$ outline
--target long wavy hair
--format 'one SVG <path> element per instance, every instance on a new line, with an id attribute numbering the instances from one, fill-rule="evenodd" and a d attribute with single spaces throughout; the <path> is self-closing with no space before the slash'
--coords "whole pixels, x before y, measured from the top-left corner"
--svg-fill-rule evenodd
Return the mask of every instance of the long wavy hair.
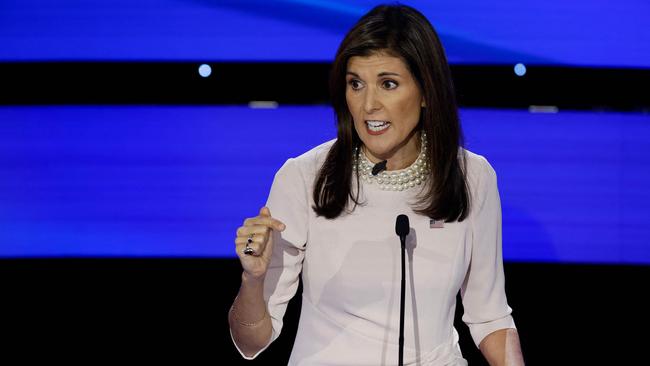
<path id="1" fill-rule="evenodd" d="M 417 128 L 425 131 L 428 139 L 427 152 L 430 175 L 413 208 L 416 213 L 447 222 L 462 221 L 467 217 L 469 210 L 469 191 L 467 183 L 465 154 L 458 153 L 463 145 L 463 137 L 451 74 L 442 45 L 434 28 L 423 14 L 408 5 L 379 5 L 362 17 L 347 34 L 338 49 L 330 74 L 330 93 L 337 123 L 337 139 L 332 146 L 317 176 L 313 190 L 314 210 L 317 215 L 332 219 L 337 217 L 352 203 L 351 212 L 359 203 L 359 172 L 356 173 L 356 194 L 353 194 L 354 154 L 359 152 L 362 143 L 354 127 L 353 120 L 346 101 L 346 76 L 348 60 L 355 56 L 365 57 L 378 53 L 388 54 L 402 59 L 417 82 L 425 101 Z"/>

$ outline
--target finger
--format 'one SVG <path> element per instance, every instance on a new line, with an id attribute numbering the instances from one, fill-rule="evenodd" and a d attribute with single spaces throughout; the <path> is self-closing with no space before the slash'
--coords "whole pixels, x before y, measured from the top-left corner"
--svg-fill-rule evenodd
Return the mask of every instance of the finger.
<path id="1" fill-rule="evenodd" d="M 270 228 L 266 225 L 250 225 L 246 226 L 242 226 L 237 229 L 236 234 L 238 236 L 246 237 L 247 236 L 253 234 L 264 234 L 268 233 Z"/>
<path id="2" fill-rule="evenodd" d="M 266 242 L 261 240 L 262 239 L 257 239 L 253 236 L 253 240 L 249 243 L 247 238 L 241 238 L 237 237 L 235 241 L 237 254 L 240 256 L 245 255 L 253 255 L 258 256 L 263 254 L 266 247 Z M 249 248 L 253 250 L 252 254 L 247 254 L 245 251 L 246 248 Z"/>
<path id="3" fill-rule="evenodd" d="M 263 255 L 264 249 L 253 244 L 252 244 L 248 246 L 238 246 L 236 247 L 236 251 L 237 255 L 241 258 L 246 258 L 244 257 L 251 256 L 258 257 Z"/>
<path id="4" fill-rule="evenodd" d="M 257 226 L 253 227 L 244 227 L 245 231 L 249 231 L 250 228 L 250 233 L 244 235 L 240 235 L 235 238 L 236 245 L 257 243 L 258 244 L 264 244 L 268 241 L 269 237 L 269 231 L 267 227 L 261 226 Z"/>
<path id="5" fill-rule="evenodd" d="M 271 218 L 271 216 L 269 215 L 259 215 L 257 216 L 248 218 L 244 220 L 244 226 L 251 225 L 255 225 L 257 221 L 264 218 L 264 219 Z"/>
<path id="6" fill-rule="evenodd" d="M 264 233 L 255 233 L 250 235 L 244 236 L 236 236 L 235 241 L 236 245 L 244 244 L 248 243 L 252 244 L 253 243 L 264 243 L 266 242 L 268 238 L 266 234 Z"/>
<path id="7" fill-rule="evenodd" d="M 255 218 L 250 218 L 245 220 L 244 225 L 245 227 L 248 226 L 262 225 L 277 231 L 281 231 L 285 230 L 286 226 L 280 220 L 273 218 L 269 216 L 259 216 Z"/>
<path id="8" fill-rule="evenodd" d="M 252 234 L 259 235 L 268 235 L 272 228 L 267 225 L 263 224 L 258 225 L 244 226 L 242 232 L 245 234 L 241 236 L 247 236 Z"/>

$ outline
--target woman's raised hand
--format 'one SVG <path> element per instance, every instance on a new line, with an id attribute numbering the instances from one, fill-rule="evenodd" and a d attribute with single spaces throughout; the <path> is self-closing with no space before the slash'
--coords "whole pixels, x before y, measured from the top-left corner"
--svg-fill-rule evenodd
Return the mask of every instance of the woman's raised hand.
<path id="1" fill-rule="evenodd" d="M 282 222 L 272 217 L 270 211 L 267 207 L 262 207 L 258 216 L 246 219 L 243 225 L 237 229 L 237 236 L 235 240 L 237 254 L 240 259 L 245 274 L 254 279 L 263 279 L 268 268 L 273 247 L 272 230 L 282 231 L 286 228 Z"/>

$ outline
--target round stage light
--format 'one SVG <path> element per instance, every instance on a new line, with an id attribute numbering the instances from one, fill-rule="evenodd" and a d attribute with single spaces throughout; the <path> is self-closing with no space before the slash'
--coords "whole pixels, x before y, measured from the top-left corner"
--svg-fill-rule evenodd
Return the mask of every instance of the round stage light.
<path id="1" fill-rule="evenodd" d="M 212 71 L 210 66 L 206 64 L 201 64 L 198 69 L 199 73 L 202 77 L 208 77 L 210 76 Z"/>

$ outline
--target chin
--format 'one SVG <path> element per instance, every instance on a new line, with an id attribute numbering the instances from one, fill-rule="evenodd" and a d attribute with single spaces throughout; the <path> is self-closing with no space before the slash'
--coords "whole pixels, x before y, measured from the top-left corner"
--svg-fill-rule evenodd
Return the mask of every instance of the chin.
<path id="1" fill-rule="evenodd" d="M 364 125 L 362 134 L 357 133 L 360 138 L 362 143 L 366 146 L 375 157 L 385 156 L 393 150 L 397 144 L 397 142 L 393 140 L 396 138 L 391 134 L 395 131 L 388 131 L 388 133 L 381 135 L 372 135 L 368 134 L 365 130 L 365 125 Z"/>
<path id="2" fill-rule="evenodd" d="M 365 145 L 370 152 L 376 157 L 385 159 L 387 155 L 391 152 L 394 145 L 387 141 L 388 142 L 382 143 L 375 142 L 373 143 L 365 144 Z"/>

